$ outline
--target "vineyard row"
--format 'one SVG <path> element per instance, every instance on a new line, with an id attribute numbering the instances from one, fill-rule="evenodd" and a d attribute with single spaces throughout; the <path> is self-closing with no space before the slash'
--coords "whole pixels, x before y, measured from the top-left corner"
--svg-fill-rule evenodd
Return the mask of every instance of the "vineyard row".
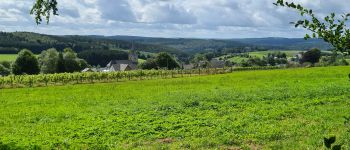
<path id="1" fill-rule="evenodd" d="M 130 80 L 143 80 L 161 78 L 171 78 L 186 77 L 202 75 L 221 74 L 227 73 L 231 73 L 235 71 L 254 70 L 262 70 L 279 69 L 283 69 L 284 67 L 267 66 L 269 67 L 255 67 L 233 68 L 207 69 L 180 70 L 140 70 L 120 72 L 97 72 L 75 73 L 49 74 L 31 75 L 17 75 L 19 76 L 12 75 L 4 77 L 0 77 L 0 89 L 7 88 L 37 87 L 48 86 L 61 85 L 74 84 L 95 83 L 116 82 Z"/>

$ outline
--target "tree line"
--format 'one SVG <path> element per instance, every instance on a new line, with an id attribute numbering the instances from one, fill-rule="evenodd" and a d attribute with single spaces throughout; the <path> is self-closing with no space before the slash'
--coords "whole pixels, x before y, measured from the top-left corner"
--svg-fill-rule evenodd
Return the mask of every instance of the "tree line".
<path id="1" fill-rule="evenodd" d="M 243 53 L 233 54 L 226 56 L 220 58 L 220 60 L 227 60 L 234 57 L 242 58 L 243 59 L 239 62 L 228 62 L 232 65 L 234 65 L 243 67 L 260 66 L 274 66 L 283 65 L 306 66 L 330 66 L 349 65 L 349 64 L 345 59 L 346 57 L 342 54 L 337 53 L 333 53 L 322 51 L 316 48 L 315 48 L 308 51 L 299 53 L 294 57 L 288 59 L 286 53 L 281 52 L 277 52 L 269 53 L 265 56 L 261 57 L 252 56 L 247 53 Z M 202 57 L 199 58 L 206 60 L 207 57 Z"/>
<path id="2" fill-rule="evenodd" d="M 66 48 L 61 52 L 60 52 L 53 48 L 42 51 L 38 57 L 31 52 L 30 50 L 26 49 L 21 50 L 18 54 L 16 60 L 12 63 L 4 61 L 0 63 L 0 76 L 6 76 L 11 74 L 18 75 L 33 75 L 41 73 L 45 74 L 64 73 L 70 73 L 80 71 L 90 65 L 83 59 L 77 58 L 77 54 L 74 50 L 70 48 Z"/>

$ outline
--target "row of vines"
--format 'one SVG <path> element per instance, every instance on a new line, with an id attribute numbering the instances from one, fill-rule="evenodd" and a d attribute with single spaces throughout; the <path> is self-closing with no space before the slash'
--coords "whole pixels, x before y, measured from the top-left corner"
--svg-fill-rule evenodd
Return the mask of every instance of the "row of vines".
<path id="1" fill-rule="evenodd" d="M 113 82 L 117 82 L 131 80 L 142 80 L 162 78 L 171 78 L 186 77 L 202 75 L 219 74 L 230 73 L 235 71 L 254 70 L 282 69 L 279 67 L 268 66 L 270 67 L 257 67 L 231 68 L 209 69 L 178 70 L 140 70 L 120 72 L 97 72 L 75 73 L 49 74 L 31 75 L 20 75 L 18 76 L 12 75 L 4 77 L 0 77 L 0 89 L 5 88 L 10 88 L 33 87 L 38 87 L 56 85 L 76 84 L 93 83 Z"/>

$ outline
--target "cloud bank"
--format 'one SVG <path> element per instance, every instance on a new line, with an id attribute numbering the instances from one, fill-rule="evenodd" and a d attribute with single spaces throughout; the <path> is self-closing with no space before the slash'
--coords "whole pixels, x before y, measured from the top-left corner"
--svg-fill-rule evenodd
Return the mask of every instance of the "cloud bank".
<path id="1" fill-rule="evenodd" d="M 34 21 L 33 17 L 28 14 L 35 0 L 0 0 L 0 31 L 26 31 L 50 34 L 67 35 L 77 34 L 80 35 L 131 35 L 144 36 L 167 37 L 184 37 L 207 38 L 244 38 L 267 37 L 302 37 L 307 32 L 302 29 L 296 29 L 288 22 L 297 20 L 299 17 L 297 13 L 289 9 L 277 7 L 272 4 L 275 0 L 58 0 L 59 4 L 59 16 L 52 17 L 51 21 L 49 25 L 44 24 L 37 26 Z M 318 0 L 293 0 L 312 9 L 321 16 L 332 12 L 341 13 L 345 13 L 350 12 L 350 7 L 347 7 L 347 0 L 334 0 L 330 1 Z"/>

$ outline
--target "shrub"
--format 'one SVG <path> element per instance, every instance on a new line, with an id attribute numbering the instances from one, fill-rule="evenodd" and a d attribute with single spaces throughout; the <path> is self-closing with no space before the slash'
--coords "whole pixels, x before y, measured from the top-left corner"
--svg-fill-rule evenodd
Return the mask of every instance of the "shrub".
<path id="1" fill-rule="evenodd" d="M 7 68 L 1 64 L 0 65 L 0 76 L 6 76 L 10 74 L 11 73 L 10 69 Z"/>

